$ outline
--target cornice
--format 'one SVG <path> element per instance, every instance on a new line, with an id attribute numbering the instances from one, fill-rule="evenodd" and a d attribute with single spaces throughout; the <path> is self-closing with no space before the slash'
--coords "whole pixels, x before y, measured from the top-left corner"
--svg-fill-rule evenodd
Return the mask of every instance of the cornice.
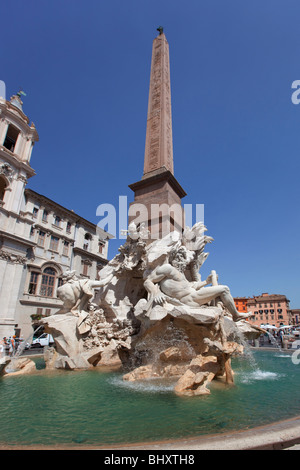
<path id="1" fill-rule="evenodd" d="M 25 196 L 30 197 L 36 201 L 38 201 L 44 205 L 56 211 L 58 211 L 74 223 L 80 222 L 84 225 L 89 226 L 92 230 L 96 230 L 97 225 L 85 219 L 74 212 L 62 206 L 54 201 L 43 195 L 36 192 L 29 188 L 25 188 Z"/>
<path id="2" fill-rule="evenodd" d="M 273 295 L 265 296 L 261 297 L 249 298 L 248 303 L 252 302 L 253 303 L 259 303 L 264 304 L 262 303 L 269 302 L 282 301 L 289 302 L 289 301 L 285 295 L 275 294 Z"/>
<path id="3" fill-rule="evenodd" d="M 5 120 L 5 114 L 9 119 L 10 115 L 16 122 L 19 127 L 28 135 L 32 136 L 35 142 L 39 141 L 39 136 L 37 131 L 33 123 L 29 124 L 29 118 L 18 108 L 9 102 L 10 101 L 2 102 L 0 100 L 0 110 L 1 110 L 0 114 Z"/>
<path id="4" fill-rule="evenodd" d="M 107 264 L 108 262 L 108 260 L 102 256 L 91 252 L 83 249 L 79 247 L 73 247 L 73 252 L 76 253 L 76 252 L 80 254 L 81 255 L 83 255 L 88 258 L 91 258 L 97 261 L 97 260 L 103 262 L 101 263 Z"/>
<path id="5" fill-rule="evenodd" d="M 0 237 L 3 239 L 1 240 L 6 239 L 16 241 L 28 247 L 35 247 L 36 245 L 36 243 L 22 237 L 20 237 L 18 236 L 2 230 L 0 230 Z"/>
<path id="6" fill-rule="evenodd" d="M 187 194 L 181 186 L 177 180 L 171 172 L 171 171 L 164 169 L 160 171 L 155 171 L 144 175 L 141 180 L 135 183 L 129 185 L 130 190 L 135 191 L 145 187 L 149 187 L 154 184 L 158 182 L 163 181 L 168 182 L 173 189 L 180 198 L 181 199 L 187 195 Z"/>

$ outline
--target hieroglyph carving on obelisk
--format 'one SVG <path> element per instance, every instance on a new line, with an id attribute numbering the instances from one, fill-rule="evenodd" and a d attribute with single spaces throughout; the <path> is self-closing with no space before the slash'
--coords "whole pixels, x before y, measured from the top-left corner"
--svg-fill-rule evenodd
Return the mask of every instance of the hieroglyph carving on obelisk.
<path id="1" fill-rule="evenodd" d="M 165 168 L 174 174 L 173 161 L 172 124 L 171 107 L 170 71 L 169 60 L 169 46 L 165 35 L 162 33 L 153 40 L 151 71 L 148 106 L 145 152 L 144 165 L 144 176 L 148 173 L 152 172 L 161 168 Z"/>

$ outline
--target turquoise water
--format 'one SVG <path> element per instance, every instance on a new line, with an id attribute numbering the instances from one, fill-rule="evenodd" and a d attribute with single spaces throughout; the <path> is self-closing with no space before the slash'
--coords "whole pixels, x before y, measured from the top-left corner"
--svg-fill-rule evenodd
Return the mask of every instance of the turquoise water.
<path id="1" fill-rule="evenodd" d="M 35 375 L 0 378 L 0 442 L 8 444 L 70 444 L 103 445 L 117 443 L 149 441 L 194 436 L 248 428 L 295 416 L 300 414 L 300 366 L 292 363 L 291 356 L 267 351 L 254 353 L 255 363 L 242 358 L 232 360 L 235 373 L 235 386 L 226 386 L 214 381 L 211 386 L 211 395 L 200 397 L 177 397 L 172 390 L 173 384 L 157 380 L 135 383 L 123 382 L 120 372 L 101 372 L 97 370 L 78 372 L 67 371 L 49 372 L 40 369 Z"/>

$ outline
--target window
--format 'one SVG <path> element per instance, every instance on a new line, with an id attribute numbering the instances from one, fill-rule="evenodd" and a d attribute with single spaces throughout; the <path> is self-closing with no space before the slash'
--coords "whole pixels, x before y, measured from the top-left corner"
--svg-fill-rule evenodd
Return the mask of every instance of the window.
<path id="1" fill-rule="evenodd" d="M 41 231 L 40 230 L 38 236 L 37 245 L 40 247 L 44 247 L 45 243 L 45 234 L 46 236 L 45 232 Z"/>
<path id="2" fill-rule="evenodd" d="M 49 213 L 47 212 L 49 211 L 44 210 L 43 213 L 42 220 L 43 222 L 47 222 Z"/>
<path id="3" fill-rule="evenodd" d="M 92 264 L 91 261 L 87 260 L 83 260 L 81 261 L 82 265 L 82 275 L 88 277 L 89 275 L 89 268 Z"/>
<path id="4" fill-rule="evenodd" d="M 71 224 L 72 223 L 68 222 L 67 223 L 66 231 L 69 233 L 71 232 Z"/>
<path id="5" fill-rule="evenodd" d="M 41 286 L 40 291 L 40 295 L 43 296 L 49 297 L 53 297 L 56 276 L 56 272 L 53 268 L 49 267 L 44 269 L 42 276 Z"/>
<path id="6" fill-rule="evenodd" d="M 88 266 L 87 264 L 83 264 L 83 269 L 82 273 L 84 276 L 88 276 Z"/>
<path id="7" fill-rule="evenodd" d="M 89 261 L 83 261 L 82 264 L 83 269 L 82 270 L 82 275 L 87 276 L 88 278 L 89 274 L 89 268 L 91 264 Z"/>
<path id="8" fill-rule="evenodd" d="M 38 279 L 39 273 L 35 272 L 31 272 L 30 280 L 29 282 L 28 293 L 31 294 L 36 294 L 37 288 Z"/>
<path id="9" fill-rule="evenodd" d="M 61 222 L 61 218 L 59 216 L 55 216 L 54 221 L 54 225 L 58 227 L 60 227 Z"/>
<path id="10" fill-rule="evenodd" d="M 56 237 L 52 235 L 50 240 L 50 244 L 49 249 L 53 251 L 58 251 L 58 248 L 59 238 Z"/>
<path id="11" fill-rule="evenodd" d="M 90 246 L 90 243 L 92 239 L 92 236 L 88 233 L 86 233 L 84 242 L 83 247 L 84 250 L 89 250 Z"/>
<path id="12" fill-rule="evenodd" d="M 65 241 L 64 240 L 63 247 L 63 253 L 61 253 L 65 256 L 68 256 L 69 252 L 69 242 Z"/>
<path id="13" fill-rule="evenodd" d="M 99 244 L 99 253 L 102 254 L 104 253 L 104 249 L 105 245 L 101 242 Z"/>
<path id="14" fill-rule="evenodd" d="M 5 147 L 12 152 L 14 152 L 16 142 L 19 134 L 19 130 L 17 128 L 10 124 L 8 127 L 6 137 L 4 141 L 3 146 Z"/>
<path id="15" fill-rule="evenodd" d="M 47 333 L 43 333 L 40 337 L 42 339 L 47 338 Z"/>
<path id="16" fill-rule="evenodd" d="M 37 218 L 39 209 L 36 207 L 34 207 L 33 210 L 33 217 Z"/>

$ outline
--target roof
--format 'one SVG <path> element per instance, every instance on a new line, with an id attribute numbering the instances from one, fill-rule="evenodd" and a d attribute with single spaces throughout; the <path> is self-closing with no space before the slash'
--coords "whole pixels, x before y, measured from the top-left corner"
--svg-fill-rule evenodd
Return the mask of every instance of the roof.
<path id="1" fill-rule="evenodd" d="M 269 295 L 263 294 L 265 295 L 254 296 L 251 298 L 249 298 L 249 301 L 259 302 L 263 303 L 267 301 L 277 301 L 281 300 L 284 301 L 289 302 L 289 301 L 286 296 L 287 295 L 281 294 L 267 294 Z"/>
<path id="2" fill-rule="evenodd" d="M 73 211 L 68 209 L 52 200 L 51 199 L 32 190 L 33 189 L 25 188 L 25 195 L 37 200 L 46 202 L 48 205 L 52 205 L 58 207 L 60 211 L 65 213 L 68 218 L 69 218 L 74 222 L 78 223 L 79 222 L 83 223 L 99 233 L 104 239 L 109 239 L 114 238 L 112 235 L 88 220 L 77 214 Z"/>

